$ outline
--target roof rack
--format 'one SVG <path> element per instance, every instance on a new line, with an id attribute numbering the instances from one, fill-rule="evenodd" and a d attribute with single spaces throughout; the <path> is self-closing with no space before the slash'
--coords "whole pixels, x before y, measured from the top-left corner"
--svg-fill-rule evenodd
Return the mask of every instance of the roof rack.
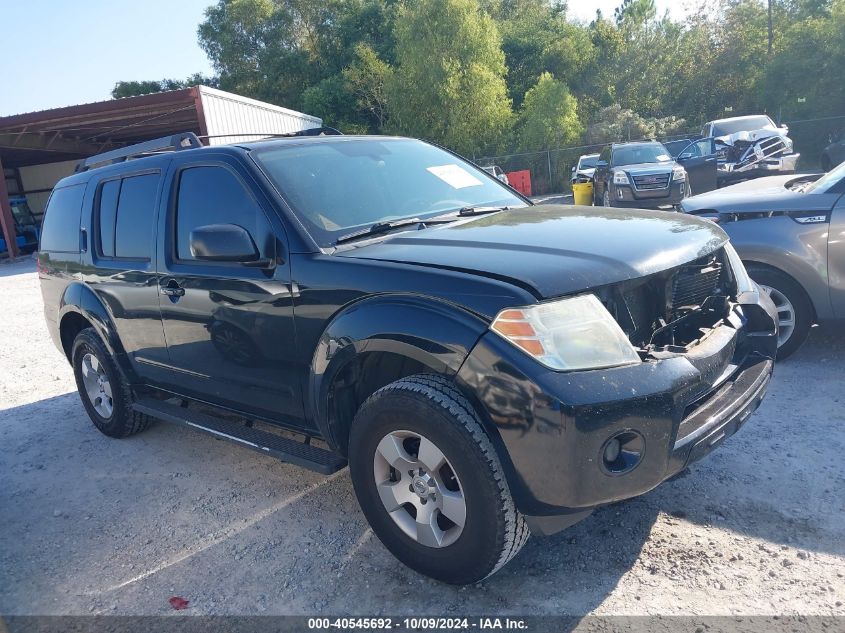
<path id="1" fill-rule="evenodd" d="M 125 161 L 159 152 L 174 151 L 203 147 L 197 135 L 191 132 L 185 132 L 140 143 L 95 155 L 85 159 L 76 166 L 76 172 L 82 172 L 99 167 Z"/>
<path id="2" fill-rule="evenodd" d="M 200 136 L 199 138 L 206 139 L 244 137 L 261 137 L 257 140 L 277 138 L 308 137 L 313 136 L 326 136 L 343 135 L 343 133 L 334 128 L 326 126 L 322 126 L 293 132 L 286 133 L 242 132 L 235 132 L 227 134 L 207 135 Z"/>

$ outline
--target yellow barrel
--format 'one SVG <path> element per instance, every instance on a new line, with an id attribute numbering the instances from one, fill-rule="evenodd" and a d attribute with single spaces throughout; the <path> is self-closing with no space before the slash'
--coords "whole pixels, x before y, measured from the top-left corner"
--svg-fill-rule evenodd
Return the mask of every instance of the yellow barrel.
<path id="1" fill-rule="evenodd" d="M 593 186 L 592 182 L 587 182 L 583 183 L 573 183 L 572 186 L 574 202 L 575 205 L 581 205 L 590 206 L 593 202 Z"/>

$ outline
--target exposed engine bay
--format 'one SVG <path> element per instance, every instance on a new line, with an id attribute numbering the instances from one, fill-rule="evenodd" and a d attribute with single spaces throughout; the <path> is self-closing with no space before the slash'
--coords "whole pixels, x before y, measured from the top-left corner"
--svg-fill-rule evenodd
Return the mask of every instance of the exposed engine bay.
<path id="1" fill-rule="evenodd" d="M 689 263 L 648 277 L 608 288 L 597 294 L 643 357 L 659 352 L 684 353 L 698 343 L 712 330 L 725 322 L 733 307 L 736 294 L 736 285 L 723 248 L 718 251 Z"/>

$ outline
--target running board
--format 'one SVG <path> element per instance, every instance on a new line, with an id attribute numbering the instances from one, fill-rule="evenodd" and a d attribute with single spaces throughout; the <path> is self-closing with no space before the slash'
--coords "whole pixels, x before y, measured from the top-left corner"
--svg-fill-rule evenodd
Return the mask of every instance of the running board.
<path id="1" fill-rule="evenodd" d="M 134 411 L 168 422 L 190 427 L 233 442 L 284 461 L 324 474 L 331 474 L 345 467 L 347 463 L 345 459 L 335 452 L 257 429 L 224 419 L 151 398 L 143 398 L 131 405 Z"/>

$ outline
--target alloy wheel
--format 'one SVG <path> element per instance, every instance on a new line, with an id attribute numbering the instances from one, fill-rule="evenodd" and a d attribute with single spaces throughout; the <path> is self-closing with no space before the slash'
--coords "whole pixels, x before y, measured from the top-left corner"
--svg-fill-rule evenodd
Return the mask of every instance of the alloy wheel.
<path id="1" fill-rule="evenodd" d="M 113 412 L 113 401 L 111 385 L 102 365 L 95 355 L 87 352 L 83 357 L 81 363 L 82 380 L 88 398 L 95 411 L 102 417 L 107 419 L 111 417 Z"/>
<path id="2" fill-rule="evenodd" d="M 779 348 L 787 342 L 794 332 L 796 323 L 795 312 L 793 305 L 786 295 L 777 289 L 769 286 L 759 285 L 760 289 L 766 293 L 771 299 L 775 306 L 777 311 L 779 328 L 778 333 L 778 346 Z"/>
<path id="3" fill-rule="evenodd" d="M 441 450 L 427 438 L 415 432 L 402 430 L 391 432 L 384 436 L 377 446 L 373 460 L 373 470 L 379 497 L 392 520 L 407 536 L 423 546 L 441 548 L 452 544 L 461 536 L 466 519 L 467 508 L 463 490 L 451 465 Z"/>

